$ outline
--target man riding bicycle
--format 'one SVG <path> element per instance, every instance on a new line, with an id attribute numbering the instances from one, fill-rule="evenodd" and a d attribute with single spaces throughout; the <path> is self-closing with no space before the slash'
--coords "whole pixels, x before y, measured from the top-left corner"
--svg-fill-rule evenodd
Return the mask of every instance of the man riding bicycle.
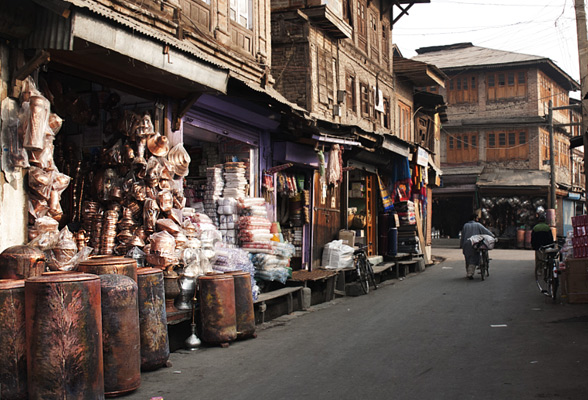
<path id="1" fill-rule="evenodd" d="M 549 245 L 554 243 L 554 239 L 551 230 L 550 226 L 546 223 L 546 219 L 545 214 L 540 214 L 538 217 L 538 223 L 533 227 L 531 239 L 531 245 L 535 252 L 535 262 L 536 268 L 539 264 L 543 264 L 545 261 L 545 253 L 539 250 L 543 246 Z"/>
<path id="2" fill-rule="evenodd" d="M 484 227 L 481 223 L 477 222 L 478 217 L 476 213 L 475 213 L 470 216 L 470 221 L 465 224 L 462 229 L 460 243 L 460 249 L 461 247 L 465 258 L 466 268 L 466 277 L 471 280 L 480 262 L 479 252 L 473 247 L 472 243 L 469 239 L 475 235 L 489 235 L 494 237 L 491 231 Z"/>

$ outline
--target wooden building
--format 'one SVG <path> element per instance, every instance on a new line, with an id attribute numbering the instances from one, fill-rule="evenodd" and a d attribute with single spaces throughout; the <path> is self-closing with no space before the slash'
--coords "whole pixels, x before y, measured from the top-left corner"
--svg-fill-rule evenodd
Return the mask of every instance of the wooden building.
<path id="1" fill-rule="evenodd" d="M 534 224 L 536 212 L 550 207 L 550 190 L 552 177 L 556 188 L 558 221 L 557 232 L 563 236 L 571 224 L 570 217 L 575 215 L 575 198 L 584 191 L 578 173 L 582 168 L 578 151 L 570 148 L 570 140 L 579 134 L 578 127 L 572 124 L 579 122 L 579 109 L 570 106 L 578 103 L 570 99 L 569 92 L 579 90 L 579 84 L 548 58 L 479 47 L 467 43 L 417 49 L 415 60 L 434 64 L 450 76 L 446 87 L 439 92 L 437 88 L 425 88 L 431 92 L 443 94 L 448 102 L 448 122 L 443 124 L 441 141 L 442 151 L 443 185 L 435 190 L 436 204 L 434 225 L 446 236 L 457 237 L 458 233 L 471 211 L 479 210 L 486 222 L 507 240 L 512 239 L 517 229 L 527 229 Z M 550 145 L 548 116 L 550 101 L 553 106 L 554 138 L 552 151 Z M 550 156 L 554 158 L 555 176 L 550 175 Z"/>

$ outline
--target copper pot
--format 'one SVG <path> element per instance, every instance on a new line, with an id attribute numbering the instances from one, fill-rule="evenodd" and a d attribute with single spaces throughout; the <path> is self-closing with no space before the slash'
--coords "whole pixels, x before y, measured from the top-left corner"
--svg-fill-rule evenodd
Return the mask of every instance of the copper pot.
<path id="1" fill-rule="evenodd" d="M 46 260 L 43 252 L 35 247 L 24 245 L 17 245 L 5 249 L 0 255 L 0 279 L 26 279 L 32 277 L 41 275 L 46 269 Z"/>

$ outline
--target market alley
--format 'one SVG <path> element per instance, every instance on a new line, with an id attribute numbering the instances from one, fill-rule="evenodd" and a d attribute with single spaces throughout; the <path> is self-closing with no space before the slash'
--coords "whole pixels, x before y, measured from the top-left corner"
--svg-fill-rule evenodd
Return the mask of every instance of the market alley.
<path id="1" fill-rule="evenodd" d="M 166 400 L 197 399 L 420 399 L 585 399 L 587 395 L 585 378 L 588 374 L 588 304 L 553 304 L 537 291 L 533 278 L 533 252 L 528 250 L 491 250 L 490 278 L 485 281 L 466 279 L 461 252 L 458 248 L 434 248 L 432 254 L 444 258 L 443 262 L 427 267 L 426 271 L 401 280 L 386 281 L 378 290 L 359 297 L 346 297 L 258 326 L 258 338 L 231 343 L 229 348 L 205 347 L 192 352 L 181 350 L 171 354 L 172 367 L 142 374 L 142 384 L 138 390 L 125 398 L 147 400 L 160 397 Z"/>

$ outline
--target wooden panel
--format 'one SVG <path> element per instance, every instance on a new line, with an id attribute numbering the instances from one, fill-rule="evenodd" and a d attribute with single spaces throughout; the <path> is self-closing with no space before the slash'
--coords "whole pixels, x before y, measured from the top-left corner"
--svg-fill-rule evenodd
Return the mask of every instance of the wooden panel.
<path id="1" fill-rule="evenodd" d="M 320 267 L 324 245 L 337 238 L 338 232 L 341 228 L 340 213 L 340 198 L 341 186 L 327 188 L 326 193 L 323 191 L 319 173 L 315 170 L 314 177 L 313 215 L 312 250 L 312 257 L 311 268 L 314 269 Z"/>
<path id="2" fill-rule="evenodd" d="M 231 20 L 231 38 L 232 42 L 238 49 L 242 50 L 251 55 L 253 55 L 253 32 L 247 29 L 242 27 L 237 23 Z"/>
<path id="3" fill-rule="evenodd" d="M 375 174 L 367 174 L 366 179 L 366 227 L 367 247 L 368 245 L 367 252 L 368 256 L 376 255 L 376 200 L 378 187 Z"/>

